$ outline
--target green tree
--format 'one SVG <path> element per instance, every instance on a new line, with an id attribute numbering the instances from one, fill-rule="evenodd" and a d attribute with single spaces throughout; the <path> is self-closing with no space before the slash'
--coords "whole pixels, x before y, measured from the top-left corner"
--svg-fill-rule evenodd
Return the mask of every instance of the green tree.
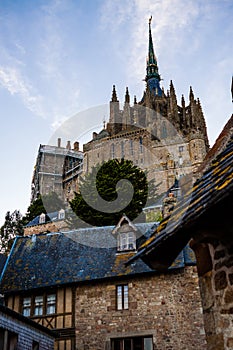
<path id="1" fill-rule="evenodd" d="M 12 245 L 14 238 L 18 235 L 22 236 L 24 232 L 23 227 L 22 215 L 19 210 L 15 210 L 14 212 L 10 213 L 10 211 L 7 212 L 5 216 L 5 221 L 3 226 L 1 227 L 0 232 L 0 252 L 6 254 L 8 254 Z"/>
<path id="2" fill-rule="evenodd" d="M 85 223 L 95 226 L 115 225 L 124 213 L 132 220 L 136 219 L 142 211 L 148 199 L 148 182 L 145 174 L 141 169 L 134 165 L 132 161 L 122 159 L 120 160 L 114 159 L 92 168 L 92 171 L 83 178 L 80 179 L 80 183 L 79 192 L 75 194 L 75 198 L 70 203 L 71 208 L 76 215 L 76 223 L 73 216 L 72 221 L 73 226 L 80 226 L 81 219 Z"/>
<path id="3" fill-rule="evenodd" d="M 63 202 L 54 191 L 50 193 L 46 195 L 39 195 L 37 199 L 31 203 L 27 210 L 26 214 L 23 219 L 24 225 L 26 224 L 42 213 L 49 213 L 57 211 L 65 207 Z"/>

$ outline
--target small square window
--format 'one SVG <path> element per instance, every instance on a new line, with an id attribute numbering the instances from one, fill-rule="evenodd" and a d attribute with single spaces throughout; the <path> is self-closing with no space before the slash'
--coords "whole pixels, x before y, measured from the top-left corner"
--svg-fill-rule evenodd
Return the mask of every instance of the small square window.
<path id="1" fill-rule="evenodd" d="M 183 152 L 184 150 L 184 146 L 179 146 L 179 152 Z"/>

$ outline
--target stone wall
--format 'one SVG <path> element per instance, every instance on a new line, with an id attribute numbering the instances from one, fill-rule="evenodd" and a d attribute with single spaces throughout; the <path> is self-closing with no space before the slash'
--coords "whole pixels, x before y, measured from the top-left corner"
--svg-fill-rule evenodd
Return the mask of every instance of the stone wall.
<path id="1" fill-rule="evenodd" d="M 201 294 L 203 302 L 203 308 L 205 328 L 208 344 L 208 350 L 228 350 L 233 349 L 233 276 L 233 245 L 229 240 L 221 243 L 216 240 L 210 244 L 206 244 L 202 243 L 194 246 L 197 260 Z"/>
<path id="2" fill-rule="evenodd" d="M 102 283 L 79 286 L 76 292 L 76 348 L 80 350 L 105 350 L 110 349 L 110 342 L 112 338 L 123 337 L 130 337 L 146 335 L 153 336 L 154 350 L 190 350 L 195 349 L 202 350 L 206 349 L 206 344 L 204 331 L 203 320 L 196 267 L 187 267 L 178 271 L 174 271 L 163 275 L 153 275 Z M 129 308 L 126 310 L 116 310 L 116 285 L 128 283 L 129 295 Z"/>
<path id="3" fill-rule="evenodd" d="M 45 333 L 27 324 L 23 323 L 23 322 L 12 317 L 4 313 L 0 312 L 0 329 L 10 331 L 18 335 L 18 341 L 17 350 L 31 350 L 33 349 L 32 345 L 34 341 L 39 343 L 39 350 L 54 350 L 54 339 Z"/>
<path id="4" fill-rule="evenodd" d="M 49 222 L 42 224 L 35 225 L 27 227 L 24 228 L 24 234 L 25 236 L 42 233 L 51 232 L 59 232 L 60 230 L 64 231 L 69 230 L 67 223 L 63 220 L 59 220 L 54 222 Z"/>
<path id="5" fill-rule="evenodd" d="M 114 158 L 120 159 L 123 158 L 133 161 L 134 164 L 143 170 L 147 172 L 147 176 L 148 180 L 155 179 L 155 183 L 159 185 L 158 193 L 164 193 L 173 185 L 176 178 L 180 178 L 187 174 L 191 174 L 196 171 L 196 167 L 202 162 L 205 154 L 202 147 L 202 152 L 200 157 L 199 143 L 196 144 L 195 150 L 198 154 L 197 160 L 194 160 L 192 154 L 192 150 L 187 139 L 177 136 L 173 136 L 160 142 L 156 140 L 151 140 L 151 135 L 142 129 L 141 131 L 127 132 L 119 136 L 109 137 L 91 142 L 85 145 L 84 146 L 85 153 L 84 160 L 84 172 L 87 173 L 91 171 L 92 167 Z M 141 139 L 142 144 L 139 143 Z"/>

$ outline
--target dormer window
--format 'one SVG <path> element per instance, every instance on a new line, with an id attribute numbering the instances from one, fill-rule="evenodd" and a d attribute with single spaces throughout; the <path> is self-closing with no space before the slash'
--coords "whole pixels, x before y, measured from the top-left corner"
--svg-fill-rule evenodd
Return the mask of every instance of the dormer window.
<path id="1" fill-rule="evenodd" d="M 124 233 L 119 233 L 118 236 L 118 251 L 122 251 L 135 250 L 136 248 L 136 237 L 134 232 L 126 232 Z"/>
<path id="2" fill-rule="evenodd" d="M 117 253 L 123 252 L 134 251 L 136 250 L 136 240 L 140 234 L 137 229 L 136 227 L 125 214 L 124 214 L 112 232 L 116 240 L 117 249 Z"/>
<path id="3" fill-rule="evenodd" d="M 58 212 L 58 219 L 61 220 L 65 218 L 65 211 L 66 210 L 62 209 Z"/>
<path id="4" fill-rule="evenodd" d="M 41 224 L 45 223 L 46 216 L 43 212 L 41 215 L 40 213 L 39 220 L 39 224 Z"/>

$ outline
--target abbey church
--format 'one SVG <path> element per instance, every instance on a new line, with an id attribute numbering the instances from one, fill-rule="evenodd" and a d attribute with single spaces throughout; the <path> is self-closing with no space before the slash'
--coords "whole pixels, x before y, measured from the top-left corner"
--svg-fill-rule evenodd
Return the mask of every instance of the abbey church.
<path id="1" fill-rule="evenodd" d="M 147 171 L 148 180 L 155 179 L 155 183 L 159 185 L 159 192 L 164 193 L 178 180 L 187 174 L 195 174 L 198 167 L 202 162 L 209 148 L 208 139 L 205 120 L 199 99 L 195 97 L 191 86 L 189 94 L 189 100 L 187 104 L 182 96 L 180 105 L 178 105 L 174 86 L 171 80 L 169 89 L 166 93 L 160 85 L 161 79 L 154 50 L 151 29 L 151 18 L 149 24 L 149 45 L 145 80 L 146 88 L 141 100 L 138 103 L 135 95 L 132 104 L 127 87 L 126 90 L 123 110 L 121 110 L 115 85 L 113 89 L 110 104 L 110 114 L 109 121 L 99 133 L 94 132 L 91 140 L 83 146 L 83 153 L 79 150 L 78 141 L 71 150 L 71 145 L 68 141 L 66 148 L 61 147 L 60 139 L 57 146 L 40 146 L 32 183 L 32 201 L 36 199 L 37 194 L 46 194 L 54 190 L 66 202 L 70 202 L 78 188 L 78 176 L 82 173 L 90 172 L 92 167 L 110 159 L 121 158 L 132 160 L 135 165 Z M 61 163 L 64 163 L 62 168 Z"/>

